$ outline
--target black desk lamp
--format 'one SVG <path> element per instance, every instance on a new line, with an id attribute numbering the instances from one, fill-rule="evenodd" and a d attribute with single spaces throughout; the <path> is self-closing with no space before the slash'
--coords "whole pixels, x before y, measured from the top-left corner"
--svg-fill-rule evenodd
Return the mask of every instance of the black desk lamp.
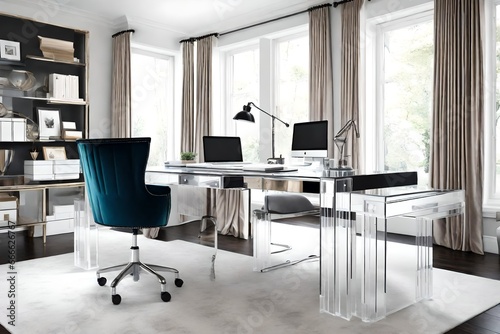
<path id="1" fill-rule="evenodd" d="M 282 157 L 276 159 L 275 154 L 275 121 L 276 119 L 281 122 L 287 127 L 289 127 L 289 124 L 283 121 L 277 117 L 273 115 L 268 113 L 257 106 L 253 102 L 249 102 L 248 104 L 243 106 L 243 110 L 237 113 L 233 118 L 235 120 L 240 120 L 255 123 L 254 117 L 251 113 L 251 105 L 252 105 L 259 110 L 272 118 L 272 159 L 276 161 Z M 276 163 L 284 163 L 280 160 Z"/>

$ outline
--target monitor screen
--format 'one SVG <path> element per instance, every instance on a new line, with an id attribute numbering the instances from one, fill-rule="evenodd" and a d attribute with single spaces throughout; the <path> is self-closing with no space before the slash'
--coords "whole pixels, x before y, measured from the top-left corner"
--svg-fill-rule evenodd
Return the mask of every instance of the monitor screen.
<path id="1" fill-rule="evenodd" d="M 313 158 L 320 157 L 328 157 L 328 120 L 324 120 L 320 121 L 297 123 L 294 124 L 292 140 L 291 157 L 309 157 Z"/>
<path id="2" fill-rule="evenodd" d="M 239 162 L 243 161 L 242 152 L 241 142 L 239 137 L 217 136 L 204 136 L 203 140 L 204 158 L 205 162 Z"/>

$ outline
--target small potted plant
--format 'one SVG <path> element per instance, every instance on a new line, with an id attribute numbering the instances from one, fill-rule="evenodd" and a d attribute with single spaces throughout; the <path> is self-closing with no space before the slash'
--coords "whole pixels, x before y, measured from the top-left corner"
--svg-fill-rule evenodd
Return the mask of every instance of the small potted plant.
<path id="1" fill-rule="evenodd" d="M 198 155 L 194 152 L 181 152 L 181 157 L 182 163 L 191 163 L 195 162 L 196 155 Z"/>

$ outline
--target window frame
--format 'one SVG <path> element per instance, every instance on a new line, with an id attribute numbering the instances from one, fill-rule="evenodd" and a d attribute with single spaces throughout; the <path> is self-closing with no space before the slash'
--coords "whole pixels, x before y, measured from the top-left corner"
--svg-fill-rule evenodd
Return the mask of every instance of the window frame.
<path id="1" fill-rule="evenodd" d="M 393 13 L 389 16 L 377 17 L 371 18 L 367 20 L 366 29 L 366 44 L 367 48 L 366 61 L 366 108 L 364 117 L 365 123 L 363 131 L 365 134 L 364 138 L 365 152 L 365 171 L 383 171 L 385 167 L 384 128 L 384 70 L 385 59 L 384 48 L 384 34 L 389 31 L 399 29 L 420 23 L 427 22 L 434 19 L 433 3 L 429 4 L 418 6 Z M 369 124 L 375 124 L 375 126 L 369 126 Z"/>
<path id="2" fill-rule="evenodd" d="M 483 217 L 496 218 L 496 212 L 500 206 L 500 189 L 496 190 L 496 181 L 497 177 L 496 172 L 496 130 L 495 126 L 496 108 L 496 22 L 496 7 L 500 5 L 500 0 L 486 1 L 484 4 L 484 42 L 483 46 L 484 50 L 484 65 L 483 69 L 484 77 L 484 140 L 484 158 L 483 197 Z"/>
<path id="3" fill-rule="evenodd" d="M 259 95 L 254 102 L 261 108 L 271 114 L 275 114 L 276 106 L 276 86 L 275 88 L 277 62 L 275 49 L 280 42 L 300 37 L 308 37 L 308 25 L 303 24 L 286 30 L 264 35 L 244 41 L 235 45 L 228 45 L 220 48 L 221 72 L 221 78 L 223 78 L 221 85 L 221 100 L 223 104 L 219 122 L 215 127 L 216 131 L 220 129 L 223 135 L 236 135 L 235 125 L 232 119 L 240 107 L 236 106 L 234 110 L 231 106 L 231 97 L 229 93 L 229 88 L 232 84 L 232 55 L 254 49 L 259 49 Z M 265 115 L 260 118 L 260 122 L 256 121 L 256 125 L 259 126 L 259 160 L 263 162 L 272 155 L 270 145 L 265 145 L 269 141 L 268 137 L 271 130 L 271 118 Z M 259 113 L 261 112 L 252 107 L 252 112 Z M 280 125 L 276 121 L 277 129 Z"/>
<path id="4" fill-rule="evenodd" d="M 167 149 L 167 160 L 176 160 L 176 158 L 180 156 L 180 132 L 181 114 L 176 112 L 176 110 L 180 110 L 180 99 L 176 98 L 181 95 L 180 73 L 181 73 L 180 52 L 175 52 L 137 43 L 131 43 L 131 54 L 138 54 L 171 61 L 171 68 L 173 76 L 171 86 L 172 84 L 172 92 L 171 90 L 173 112 L 172 117 L 173 121 L 166 124 L 165 132 L 171 134 Z M 129 118 L 132 119 L 133 107 L 133 101 L 132 101 Z M 134 124 L 131 124 L 131 133 L 133 132 L 132 128 Z"/>

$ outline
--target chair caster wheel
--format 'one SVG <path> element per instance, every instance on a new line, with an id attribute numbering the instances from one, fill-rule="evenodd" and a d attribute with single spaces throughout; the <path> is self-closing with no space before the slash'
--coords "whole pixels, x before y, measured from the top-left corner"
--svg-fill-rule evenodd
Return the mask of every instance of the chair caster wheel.
<path id="1" fill-rule="evenodd" d="M 121 296 L 118 294 L 114 295 L 112 295 L 112 301 L 114 305 L 119 305 L 121 302 Z"/>
<path id="2" fill-rule="evenodd" d="M 174 284 L 175 282 L 175 286 L 178 287 L 182 287 L 183 283 L 184 283 L 182 279 L 178 278 L 176 278 Z"/>
<path id="3" fill-rule="evenodd" d="M 97 281 L 100 286 L 104 286 L 106 284 L 107 280 L 105 277 L 101 277 L 97 279 Z"/>
<path id="4" fill-rule="evenodd" d="M 162 301 L 167 302 L 169 302 L 171 300 L 171 296 L 170 293 L 166 292 L 161 292 L 161 297 Z"/>

